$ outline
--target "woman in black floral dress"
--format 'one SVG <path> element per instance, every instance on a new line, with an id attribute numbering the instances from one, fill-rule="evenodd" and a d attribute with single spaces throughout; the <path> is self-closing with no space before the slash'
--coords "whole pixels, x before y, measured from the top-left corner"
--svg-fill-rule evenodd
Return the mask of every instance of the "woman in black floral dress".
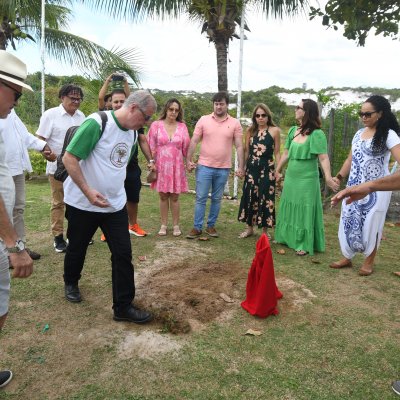
<path id="1" fill-rule="evenodd" d="M 254 235 L 253 226 L 257 225 L 260 228 L 267 234 L 267 228 L 272 228 L 275 224 L 275 162 L 278 163 L 280 159 L 280 134 L 281 130 L 274 124 L 270 109 L 264 104 L 261 103 L 256 105 L 252 115 L 252 124 L 247 130 L 245 140 L 245 152 L 246 168 L 242 196 L 238 216 L 238 221 L 246 223 L 247 227 L 245 231 L 240 234 L 238 238 L 245 238 Z"/>

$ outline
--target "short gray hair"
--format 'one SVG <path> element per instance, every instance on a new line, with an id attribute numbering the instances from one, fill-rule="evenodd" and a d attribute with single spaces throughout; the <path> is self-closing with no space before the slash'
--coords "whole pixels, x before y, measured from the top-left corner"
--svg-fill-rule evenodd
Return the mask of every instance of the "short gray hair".
<path id="1" fill-rule="evenodd" d="M 132 105 L 133 104 L 137 104 L 138 106 L 141 110 L 145 110 L 149 107 L 150 107 L 154 108 L 154 112 L 156 112 L 157 108 L 157 104 L 155 99 L 154 98 L 148 91 L 144 90 L 137 90 L 129 95 L 129 96 L 125 101 L 123 105 L 124 109 Z"/>

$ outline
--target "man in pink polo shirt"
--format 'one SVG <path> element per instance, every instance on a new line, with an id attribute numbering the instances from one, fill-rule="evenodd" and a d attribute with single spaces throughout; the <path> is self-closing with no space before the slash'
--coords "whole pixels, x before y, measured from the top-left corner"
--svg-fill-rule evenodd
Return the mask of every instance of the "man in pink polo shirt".
<path id="1" fill-rule="evenodd" d="M 213 102 L 214 112 L 209 115 L 202 116 L 196 125 L 187 155 L 187 168 L 189 172 L 196 168 L 196 199 L 194 219 L 194 227 L 186 237 L 190 239 L 194 239 L 202 234 L 203 223 L 208 195 L 211 187 L 211 204 L 205 231 L 209 236 L 218 237 L 215 226 L 219 213 L 224 187 L 228 178 L 232 163 L 232 145 L 235 145 L 238 156 L 238 169 L 235 174 L 242 178 L 244 174 L 244 155 L 242 137 L 242 129 L 239 121 L 228 114 L 229 98 L 227 92 L 219 92 L 213 96 Z M 202 141 L 197 168 L 192 158 L 197 145 Z"/>

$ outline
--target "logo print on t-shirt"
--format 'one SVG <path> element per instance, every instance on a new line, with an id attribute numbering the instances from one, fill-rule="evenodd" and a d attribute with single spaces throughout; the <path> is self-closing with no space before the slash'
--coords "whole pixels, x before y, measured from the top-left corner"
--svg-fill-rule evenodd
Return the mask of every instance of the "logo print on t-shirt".
<path id="1" fill-rule="evenodd" d="M 124 167 L 127 163 L 129 153 L 127 144 L 125 143 L 118 143 L 113 149 L 110 155 L 110 160 L 113 165 L 119 168 L 120 168 Z"/>

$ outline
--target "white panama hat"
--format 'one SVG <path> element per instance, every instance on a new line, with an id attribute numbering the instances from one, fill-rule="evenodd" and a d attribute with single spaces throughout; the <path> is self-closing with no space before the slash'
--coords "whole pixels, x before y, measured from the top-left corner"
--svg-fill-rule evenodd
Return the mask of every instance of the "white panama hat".
<path id="1" fill-rule="evenodd" d="M 20 86 L 29 90 L 34 91 L 31 87 L 24 82 L 27 76 L 27 71 L 26 64 L 22 62 L 19 58 L 4 50 L 0 50 L 0 79 Z"/>

